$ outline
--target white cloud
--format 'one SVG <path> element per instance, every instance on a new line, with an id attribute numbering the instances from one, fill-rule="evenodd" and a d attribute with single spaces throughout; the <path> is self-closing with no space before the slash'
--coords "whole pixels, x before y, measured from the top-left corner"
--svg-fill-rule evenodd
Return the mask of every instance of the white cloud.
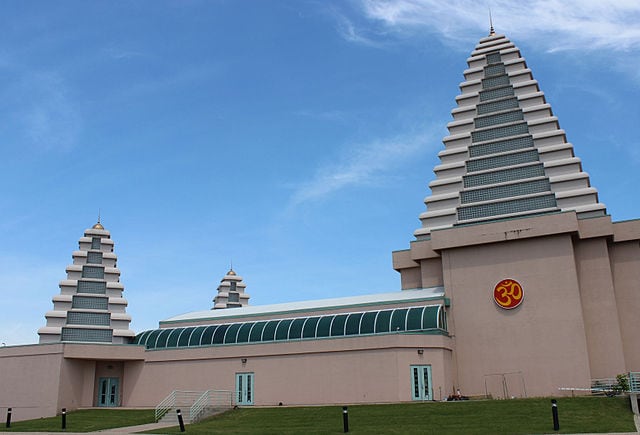
<path id="1" fill-rule="evenodd" d="M 82 118 L 72 97 L 70 97 L 68 88 L 62 77 L 58 74 L 50 72 L 28 72 L 21 68 L 14 66 L 14 70 L 9 73 L 15 76 L 21 75 L 13 84 L 10 80 L 3 92 L 4 104 L 0 104 L 0 111 L 7 120 L 11 120 L 13 130 L 28 147 L 34 147 L 41 150 L 49 150 L 68 151 L 76 145 L 81 130 Z"/>
<path id="2" fill-rule="evenodd" d="M 118 47 L 111 46 L 105 49 L 104 50 L 108 57 L 117 60 L 137 58 L 147 56 L 142 52 L 133 50 L 129 50 Z"/>
<path id="3" fill-rule="evenodd" d="M 496 32 L 507 34 L 515 39 L 535 41 L 536 45 L 550 51 L 577 49 L 583 50 L 604 49 L 623 51 L 640 49 L 640 2 L 635 0 L 533 0 L 526 2 L 511 0 L 453 0 L 446 2 L 438 0 L 361 0 L 359 4 L 365 17 L 396 33 L 419 32 L 436 32 L 449 41 L 476 41 L 479 32 L 488 32 L 490 8 Z"/>
<path id="4" fill-rule="evenodd" d="M 375 35 L 367 35 L 367 32 L 366 28 L 362 29 L 358 28 L 350 19 L 343 15 L 336 13 L 335 16 L 338 24 L 337 28 L 340 35 L 347 41 L 358 44 L 377 48 L 381 48 L 384 44 L 382 40 L 375 39 Z"/>
<path id="5" fill-rule="evenodd" d="M 182 65 L 179 70 L 169 72 L 152 79 L 128 83 L 117 91 L 111 93 L 110 98 L 114 100 L 129 100 L 138 98 L 142 95 L 155 94 L 166 91 L 173 91 L 175 88 L 189 84 L 201 82 L 207 82 L 216 78 L 224 67 L 220 64 L 204 64 L 195 66 Z"/>
<path id="6" fill-rule="evenodd" d="M 317 169 L 315 175 L 307 182 L 303 183 L 296 188 L 290 200 L 290 208 L 308 201 L 322 199 L 327 197 L 345 188 L 374 184 L 385 179 L 404 162 L 415 157 L 420 154 L 433 152 L 433 148 L 440 146 L 440 142 L 436 135 L 436 130 L 432 130 L 358 145 L 352 147 L 339 158 L 337 163 L 323 166 Z"/>

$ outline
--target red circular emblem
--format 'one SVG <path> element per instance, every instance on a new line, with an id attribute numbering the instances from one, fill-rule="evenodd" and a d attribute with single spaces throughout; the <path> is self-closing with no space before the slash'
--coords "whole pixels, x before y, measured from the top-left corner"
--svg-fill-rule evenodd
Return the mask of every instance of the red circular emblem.
<path id="1" fill-rule="evenodd" d="M 498 306 L 504 309 L 513 309 L 519 306 L 522 302 L 524 297 L 524 293 L 521 285 L 516 280 L 510 279 L 504 279 L 495 286 L 493 294 L 494 300 Z"/>

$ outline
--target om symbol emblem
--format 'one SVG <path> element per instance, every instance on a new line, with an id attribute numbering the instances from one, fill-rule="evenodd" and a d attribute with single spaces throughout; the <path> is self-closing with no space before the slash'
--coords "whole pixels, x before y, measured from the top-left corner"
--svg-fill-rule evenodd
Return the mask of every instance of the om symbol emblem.
<path id="1" fill-rule="evenodd" d="M 513 309 L 519 306 L 523 300 L 524 294 L 522 287 L 518 282 L 512 279 L 506 279 L 501 281 L 495 286 L 493 294 L 494 300 L 498 306 L 504 309 Z"/>

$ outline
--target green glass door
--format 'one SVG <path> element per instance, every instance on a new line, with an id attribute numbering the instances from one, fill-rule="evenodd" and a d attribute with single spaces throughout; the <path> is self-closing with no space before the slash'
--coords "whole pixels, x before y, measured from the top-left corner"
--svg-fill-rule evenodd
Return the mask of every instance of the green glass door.
<path id="1" fill-rule="evenodd" d="M 253 405 L 254 383 L 254 373 L 236 373 L 236 405 Z"/>
<path id="2" fill-rule="evenodd" d="M 427 365 L 411 365 L 412 396 L 412 400 L 419 400 L 423 401 L 432 400 L 431 375 L 431 366 Z"/>
<path id="3" fill-rule="evenodd" d="M 102 407 L 117 407 L 120 405 L 119 400 L 119 378 L 99 378 L 98 389 L 97 406 Z"/>

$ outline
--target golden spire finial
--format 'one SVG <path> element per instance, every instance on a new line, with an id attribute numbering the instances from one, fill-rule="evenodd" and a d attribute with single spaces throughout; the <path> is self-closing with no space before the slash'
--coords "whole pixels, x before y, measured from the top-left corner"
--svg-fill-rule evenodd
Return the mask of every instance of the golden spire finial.
<path id="1" fill-rule="evenodd" d="M 489 37 L 495 35 L 495 31 L 493 26 L 492 19 L 491 9 L 489 8 L 490 27 Z"/>
<path id="2" fill-rule="evenodd" d="M 233 265 L 232 260 L 231 258 L 230 265 L 230 269 L 228 273 L 226 274 L 228 275 L 235 276 L 236 274 L 236 273 L 233 269 Z"/>
<path id="3" fill-rule="evenodd" d="M 100 209 L 99 208 L 97 223 L 91 228 L 94 229 L 100 229 L 100 230 L 104 229 L 104 228 L 101 223 Z"/>

